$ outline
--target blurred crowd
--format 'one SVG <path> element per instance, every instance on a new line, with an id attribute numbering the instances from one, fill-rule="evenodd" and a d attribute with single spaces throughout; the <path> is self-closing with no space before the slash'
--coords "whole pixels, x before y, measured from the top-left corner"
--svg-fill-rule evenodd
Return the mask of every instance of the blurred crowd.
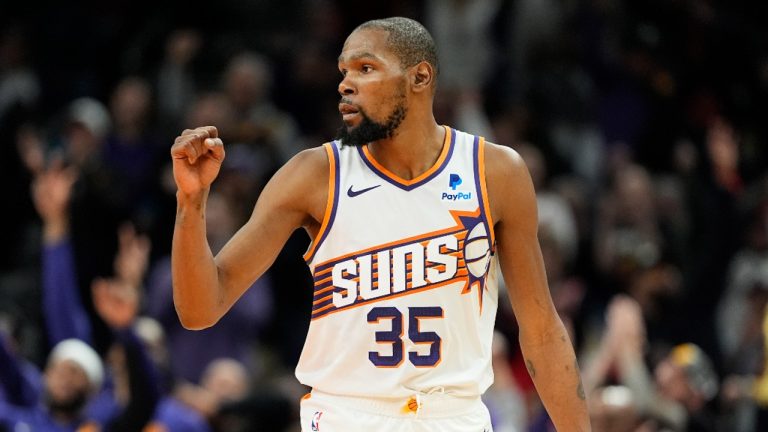
<path id="1" fill-rule="evenodd" d="M 214 253 L 246 221 L 263 184 L 293 154 L 334 138 L 339 126 L 336 59 L 347 34 L 366 19 L 397 15 L 419 19 L 433 33 L 440 53 L 441 73 L 435 107 L 438 121 L 517 149 L 529 167 L 538 195 L 541 244 L 554 302 L 576 345 L 595 431 L 768 431 L 768 149 L 768 4 L 759 1 L 677 0 L 447 0 L 356 2 L 345 0 L 222 1 L 196 8 L 193 2 L 63 2 L 40 7 L 32 2 L 2 2 L 0 11 L 0 182 L 3 186 L 0 239 L 0 430 L 297 431 L 298 400 L 306 390 L 292 376 L 309 321 L 312 282 L 301 256 L 310 241 L 304 232 L 295 232 L 273 266 L 215 327 L 194 333 L 181 328 L 173 306 L 169 256 L 175 213 L 175 188 L 170 167 L 169 147 L 183 128 L 217 125 L 228 154 L 207 205 L 207 235 Z M 501 300 L 494 349 L 495 383 L 485 396 L 496 432 L 553 431 L 526 371 L 509 302 Z"/>

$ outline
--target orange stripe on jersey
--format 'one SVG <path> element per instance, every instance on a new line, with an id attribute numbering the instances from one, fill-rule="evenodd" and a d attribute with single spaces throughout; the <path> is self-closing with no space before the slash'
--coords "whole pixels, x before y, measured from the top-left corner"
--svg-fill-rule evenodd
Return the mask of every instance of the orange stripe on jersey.
<path id="1" fill-rule="evenodd" d="M 334 307 L 334 306 L 332 303 L 320 308 L 313 312 L 314 313 L 318 313 L 320 312 L 328 309 Z M 333 312 L 328 312 L 331 313 Z"/>
<path id="2" fill-rule="evenodd" d="M 327 295 L 314 301 L 313 300 L 313 305 L 319 304 L 324 302 L 332 298 L 332 293 L 331 293 Z M 331 288 L 333 288 L 332 286 Z"/>
<path id="3" fill-rule="evenodd" d="M 485 168 L 485 139 L 481 137 L 478 146 L 478 155 L 479 181 L 481 188 L 481 192 L 483 200 L 483 205 L 486 218 L 488 222 L 488 227 L 490 239 L 490 245 L 492 249 L 495 249 L 495 231 L 490 208 L 487 186 Z"/>
<path id="4" fill-rule="evenodd" d="M 329 286 L 316 291 L 314 294 L 315 296 L 320 295 L 324 293 L 333 289 L 334 289 L 334 286 L 332 285 Z"/>
<path id="5" fill-rule="evenodd" d="M 312 311 L 312 320 L 318 319 L 333 314 L 337 312 L 344 311 L 377 302 L 391 299 L 442 287 L 459 282 L 467 283 L 466 279 L 467 273 L 465 269 L 463 272 L 459 271 L 456 277 L 436 284 L 429 284 L 423 287 L 407 289 L 399 293 L 389 295 L 367 300 L 362 299 L 362 297 L 358 296 L 357 302 L 349 306 L 333 310 L 329 312 L 317 316 L 319 313 L 334 306 L 332 303 L 316 310 Z M 465 290 L 467 288 L 463 287 L 460 292 Z"/>
<path id="6" fill-rule="evenodd" d="M 330 273 L 332 270 L 332 268 L 330 267 L 323 270 L 316 272 L 314 276 L 316 278 L 320 277 L 327 273 Z"/>
<path id="7" fill-rule="evenodd" d="M 328 193 L 325 212 L 320 228 L 310 247 L 304 255 L 303 257 L 306 261 L 310 261 L 319 245 L 319 243 L 328 228 L 335 201 L 335 197 L 338 192 L 335 187 L 336 181 L 336 166 L 337 162 L 335 157 L 332 143 L 325 143 L 324 145 L 329 161 L 329 170 Z"/>
<path id="8" fill-rule="evenodd" d="M 440 154 L 436 162 L 426 171 L 417 177 L 409 180 L 403 179 L 396 174 L 390 171 L 374 159 L 368 148 L 368 145 L 363 146 L 362 149 L 366 157 L 371 164 L 377 168 L 380 172 L 388 177 L 392 180 L 405 186 L 410 186 L 423 180 L 430 176 L 442 166 L 446 159 L 449 151 L 451 139 L 452 130 L 446 126 L 443 126 L 445 130 L 445 136 L 443 146 Z"/>

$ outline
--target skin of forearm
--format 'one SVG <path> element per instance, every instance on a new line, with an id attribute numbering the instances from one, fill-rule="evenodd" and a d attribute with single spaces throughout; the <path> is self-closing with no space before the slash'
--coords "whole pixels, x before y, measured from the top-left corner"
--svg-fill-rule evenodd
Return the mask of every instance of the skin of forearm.
<path id="1" fill-rule="evenodd" d="M 562 432 L 571 431 L 577 432 L 590 431 L 590 425 L 585 394 L 578 365 L 572 345 L 565 329 L 561 321 L 558 319 L 549 326 L 549 331 L 540 333 L 536 336 L 528 337 L 521 331 L 520 342 L 527 368 L 544 405 L 558 431 Z"/>
<path id="2" fill-rule="evenodd" d="M 182 325 L 189 329 L 202 329 L 215 324 L 219 317 L 217 306 L 222 304 L 222 295 L 218 278 L 218 270 L 206 238 L 205 217 L 205 208 L 208 195 L 208 189 L 195 196 L 177 195 L 177 212 L 172 245 L 172 274 L 174 303 Z"/>

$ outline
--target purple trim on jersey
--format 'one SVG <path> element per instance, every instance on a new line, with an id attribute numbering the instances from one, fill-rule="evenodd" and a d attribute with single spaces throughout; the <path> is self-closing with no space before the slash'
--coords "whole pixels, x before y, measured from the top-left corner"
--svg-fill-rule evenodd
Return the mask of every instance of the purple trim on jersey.
<path id="1" fill-rule="evenodd" d="M 486 228 L 486 232 L 490 234 L 493 228 L 489 223 L 485 210 L 484 198 L 480 181 L 486 181 L 482 177 L 481 179 L 479 163 L 479 147 L 480 139 L 478 136 L 474 136 L 473 143 L 473 157 L 474 177 L 480 212 L 480 216 Z M 496 245 L 491 244 L 490 248 L 492 256 Z"/>
<path id="2" fill-rule="evenodd" d="M 323 307 L 333 302 L 332 296 L 326 300 L 322 302 L 315 305 L 313 305 L 312 310 L 313 313 L 318 309 Z M 342 290 L 337 288 L 337 289 L 328 292 L 328 294 L 332 294 L 334 292 L 340 291 Z"/>
<path id="3" fill-rule="evenodd" d="M 465 263 L 466 265 L 474 263 L 482 260 L 487 259 L 487 252 L 486 254 L 473 259 L 466 259 L 465 257 Z"/>
<path id="4" fill-rule="evenodd" d="M 337 147 L 335 141 L 330 143 L 335 161 L 334 180 L 334 201 L 332 207 L 330 216 L 325 230 L 315 246 L 312 254 L 305 260 L 308 264 L 311 262 L 324 241 L 327 237 L 331 229 L 334 222 L 338 206 L 340 191 L 340 159 Z"/>
<path id="5" fill-rule="evenodd" d="M 406 185 L 389 176 L 381 171 L 373 164 L 369 160 L 366 156 L 363 150 L 363 146 L 357 146 L 358 153 L 364 162 L 373 172 L 386 181 L 395 186 L 401 189 L 408 191 L 412 190 L 428 182 L 441 173 L 448 164 L 450 160 L 455 147 L 456 131 L 449 127 L 446 127 L 447 131 L 451 136 L 448 152 L 445 159 L 439 167 L 430 175 L 424 179 L 416 183 L 410 185 Z"/>

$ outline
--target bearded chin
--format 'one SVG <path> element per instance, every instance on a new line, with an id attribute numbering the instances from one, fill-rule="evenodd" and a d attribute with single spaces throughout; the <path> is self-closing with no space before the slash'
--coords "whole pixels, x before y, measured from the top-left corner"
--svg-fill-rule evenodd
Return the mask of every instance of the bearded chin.
<path id="1" fill-rule="evenodd" d="M 404 104 L 399 104 L 384 123 L 377 123 L 369 117 L 362 110 L 358 111 L 362 118 L 360 124 L 355 127 L 342 126 L 337 133 L 337 139 L 341 140 L 342 145 L 358 146 L 362 146 L 372 142 L 392 137 L 394 133 L 405 117 L 406 111 Z"/>

